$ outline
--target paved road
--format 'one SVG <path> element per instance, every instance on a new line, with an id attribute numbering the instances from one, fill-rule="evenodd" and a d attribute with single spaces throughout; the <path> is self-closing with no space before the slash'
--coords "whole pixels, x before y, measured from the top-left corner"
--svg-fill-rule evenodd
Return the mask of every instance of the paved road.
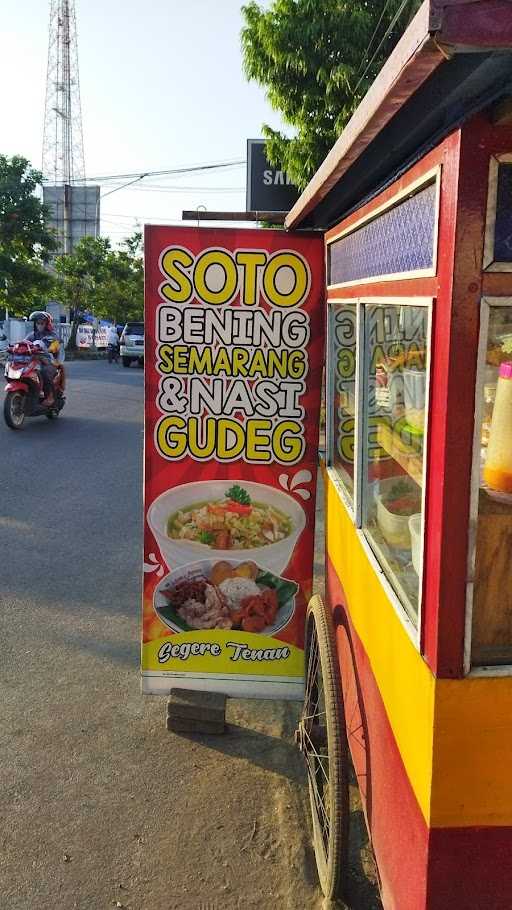
<path id="1" fill-rule="evenodd" d="M 312 866 L 301 769 L 289 736 L 294 721 L 293 708 L 259 703 L 230 703 L 231 734 L 205 740 L 176 738 L 164 731 L 164 701 L 139 696 L 138 653 L 141 539 L 142 371 L 99 362 L 69 364 L 68 404 L 59 421 L 32 420 L 18 434 L 0 426 L 0 907 L 4 910 L 96 910 L 117 906 L 140 910 L 210 910 L 320 907 L 321 903 Z"/>

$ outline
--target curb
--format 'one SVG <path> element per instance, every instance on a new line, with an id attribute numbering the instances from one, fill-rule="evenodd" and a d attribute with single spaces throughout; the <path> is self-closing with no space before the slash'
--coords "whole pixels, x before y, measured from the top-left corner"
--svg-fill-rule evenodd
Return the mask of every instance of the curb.
<path id="1" fill-rule="evenodd" d="M 79 351 L 68 352 L 66 349 L 65 354 L 65 362 L 68 362 L 76 360 L 77 361 L 101 360 L 106 358 L 106 354 L 102 352 L 97 352 L 93 353 L 88 351 L 87 352 Z"/>

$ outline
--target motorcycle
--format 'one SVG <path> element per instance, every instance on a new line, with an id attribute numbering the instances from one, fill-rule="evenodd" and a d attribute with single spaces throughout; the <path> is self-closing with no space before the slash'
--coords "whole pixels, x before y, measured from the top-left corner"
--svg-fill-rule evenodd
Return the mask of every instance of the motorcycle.
<path id="1" fill-rule="evenodd" d="M 62 363 L 54 363 L 57 371 L 53 379 L 54 402 L 50 404 L 43 404 L 44 395 L 43 382 L 40 366 L 41 359 L 44 355 L 38 345 L 28 341 L 22 341 L 8 347 L 5 369 L 5 376 L 7 383 L 5 387 L 4 416 L 7 425 L 13 429 L 21 429 L 27 417 L 45 416 L 49 419 L 57 418 L 65 403 L 65 372 Z"/>
<path id="2" fill-rule="evenodd" d="M 114 360 L 115 364 L 119 362 L 119 347 L 117 344 L 113 344 L 109 343 L 107 346 L 107 357 L 109 365 Z"/>

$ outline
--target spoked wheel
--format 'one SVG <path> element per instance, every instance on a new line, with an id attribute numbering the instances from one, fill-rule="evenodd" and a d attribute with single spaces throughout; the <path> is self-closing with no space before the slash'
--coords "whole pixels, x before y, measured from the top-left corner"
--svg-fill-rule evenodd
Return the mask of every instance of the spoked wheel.
<path id="1" fill-rule="evenodd" d="M 4 403 L 4 417 L 8 426 L 13 429 L 22 429 L 25 419 L 25 395 L 18 391 L 7 393 Z"/>
<path id="2" fill-rule="evenodd" d="M 313 840 L 320 885 L 326 898 L 332 899 L 341 895 L 348 862 L 348 834 L 349 814 L 347 749 L 340 678 L 335 646 L 331 614 L 326 609 L 320 597 L 314 595 L 307 609 L 305 654 L 306 660 L 306 681 L 304 705 L 296 736 L 297 743 L 306 761 L 313 828 Z"/>

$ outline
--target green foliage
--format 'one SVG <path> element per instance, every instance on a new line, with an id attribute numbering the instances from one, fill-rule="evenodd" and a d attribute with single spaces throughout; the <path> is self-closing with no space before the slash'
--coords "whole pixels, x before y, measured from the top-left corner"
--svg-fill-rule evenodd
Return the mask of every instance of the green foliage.
<path id="1" fill-rule="evenodd" d="M 123 242 L 121 250 L 117 251 L 110 251 L 106 257 L 104 278 L 98 290 L 96 302 L 96 312 L 98 316 L 113 319 L 116 324 L 122 324 L 127 321 L 142 321 L 144 314 L 144 280 L 142 250 L 142 235 L 139 231 Z"/>
<path id="2" fill-rule="evenodd" d="M 420 0 L 303 0 L 275 0 L 266 11 L 253 0 L 241 8 L 245 22 L 241 35 L 244 69 L 249 80 L 254 80 L 264 87 L 270 104 L 295 131 L 290 138 L 264 124 L 262 130 L 267 142 L 267 156 L 273 165 L 284 168 L 297 186 L 304 188 L 342 131 L 419 5 Z"/>
<path id="3" fill-rule="evenodd" d="M 42 180 L 41 173 L 33 169 L 25 158 L 18 156 L 10 158 L 0 154 L 0 303 L 9 308 L 11 315 L 20 315 L 37 306 L 42 306 L 51 296 L 53 281 L 51 275 L 44 267 L 57 245 L 54 234 L 45 224 L 46 208 L 35 194 Z"/>
<path id="4" fill-rule="evenodd" d="M 84 237 L 76 246 L 72 254 L 58 257 L 55 264 L 57 275 L 57 289 L 56 296 L 73 310 L 74 315 L 71 335 L 68 347 L 72 350 L 76 345 L 76 330 L 87 310 L 98 317 L 111 319 L 118 324 L 128 321 L 143 319 L 143 279 L 142 238 L 139 232 L 124 241 L 122 250 L 112 250 L 109 238 Z"/>
<path id="5" fill-rule="evenodd" d="M 235 502 L 239 503 L 243 505 L 251 505 L 251 498 L 249 493 L 243 488 L 236 484 L 230 488 L 226 491 L 225 496 L 229 499 Z"/>

